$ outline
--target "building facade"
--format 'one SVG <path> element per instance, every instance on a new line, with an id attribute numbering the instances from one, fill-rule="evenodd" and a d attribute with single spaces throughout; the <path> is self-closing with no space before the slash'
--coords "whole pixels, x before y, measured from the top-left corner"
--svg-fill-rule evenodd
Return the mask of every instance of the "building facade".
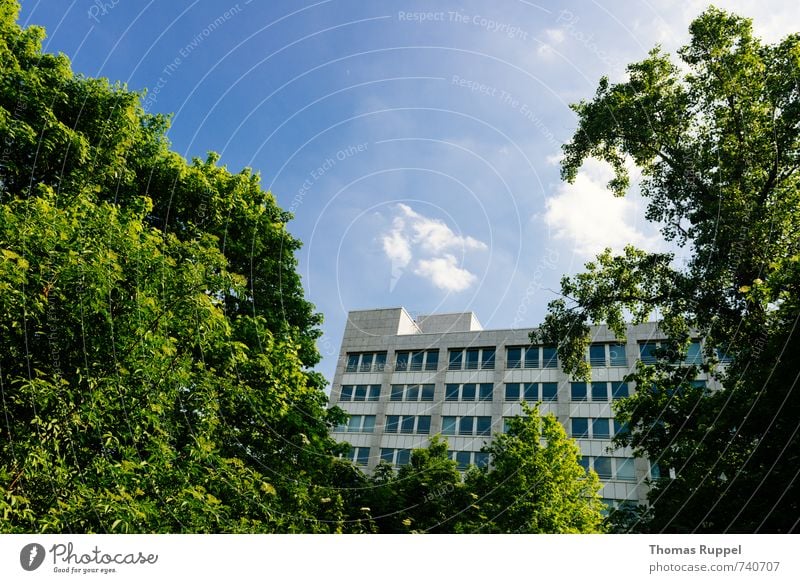
<path id="1" fill-rule="evenodd" d="M 629 448 L 612 449 L 611 440 L 620 427 L 611 408 L 613 401 L 633 393 L 636 388 L 622 380 L 639 359 L 647 361 L 660 339 L 655 322 L 629 327 L 625 341 L 621 342 L 604 326 L 592 328 L 592 342 L 587 357 L 592 367 L 591 382 L 574 382 L 559 368 L 555 347 L 531 345 L 527 330 L 483 330 L 474 313 L 435 314 L 414 319 L 402 308 L 353 311 L 349 313 L 331 393 L 331 402 L 349 413 L 349 422 L 335 429 L 334 438 L 350 444 L 351 460 L 371 470 L 382 460 L 399 467 L 408 462 L 411 450 L 426 446 L 431 435 L 442 434 L 448 441 L 452 456 L 460 468 L 490 463 L 487 455 L 479 451 L 492 435 L 505 431 L 506 419 L 522 413 L 521 401 L 541 402 L 541 414 L 553 413 L 580 446 L 584 468 L 594 468 L 603 484 L 601 495 L 610 506 L 623 502 L 645 503 L 647 478 L 657 475 L 658 467 L 643 459 L 634 459 Z M 691 343 L 687 359 L 701 358 L 699 343 Z"/>

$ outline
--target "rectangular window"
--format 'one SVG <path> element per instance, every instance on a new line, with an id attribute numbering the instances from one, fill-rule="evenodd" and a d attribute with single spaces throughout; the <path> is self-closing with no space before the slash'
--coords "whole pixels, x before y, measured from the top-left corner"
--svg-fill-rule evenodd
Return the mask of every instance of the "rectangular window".
<path id="1" fill-rule="evenodd" d="M 590 461 L 588 457 L 581 457 L 578 461 L 579 465 L 583 468 L 585 472 L 588 472 L 589 468 L 589 461 Z"/>
<path id="2" fill-rule="evenodd" d="M 520 397 L 520 383 L 505 383 L 505 401 L 519 401 Z"/>
<path id="3" fill-rule="evenodd" d="M 461 417 L 459 421 L 459 435 L 472 435 L 474 430 L 474 417 L 469 416 L 467 417 Z"/>
<path id="4" fill-rule="evenodd" d="M 571 401 L 587 401 L 587 388 L 586 383 L 582 382 L 572 382 L 571 385 Z"/>
<path id="5" fill-rule="evenodd" d="M 510 428 L 510 423 L 509 423 L 511 418 L 505 417 L 503 419 L 503 433 L 508 433 Z"/>
<path id="6" fill-rule="evenodd" d="M 458 401 L 459 397 L 459 384 L 447 384 L 446 387 L 445 397 L 445 401 Z"/>
<path id="7" fill-rule="evenodd" d="M 359 354 L 349 354 L 348 357 L 346 372 L 356 372 L 357 370 L 359 359 Z"/>
<path id="8" fill-rule="evenodd" d="M 460 451 L 455 453 L 455 459 L 457 463 L 457 467 L 459 470 L 463 470 L 467 469 L 470 464 L 471 452 L 465 451 Z"/>
<path id="9" fill-rule="evenodd" d="M 430 430 L 431 418 L 430 416 L 419 416 L 417 420 L 417 427 L 416 434 L 429 434 Z"/>
<path id="10" fill-rule="evenodd" d="M 395 370 L 398 371 L 403 372 L 408 370 L 408 364 L 409 352 L 398 352 L 396 355 L 396 359 Z"/>
<path id="11" fill-rule="evenodd" d="M 618 343 L 614 343 L 609 345 L 610 366 L 615 367 L 627 367 L 627 362 L 625 350 L 625 345 Z"/>
<path id="12" fill-rule="evenodd" d="M 421 371 L 423 368 L 425 353 L 422 351 L 416 351 L 411 354 L 411 360 L 410 371 Z"/>
<path id="13" fill-rule="evenodd" d="M 341 391 L 340 397 L 340 401 L 351 401 L 353 392 L 353 385 L 343 385 Z"/>
<path id="14" fill-rule="evenodd" d="M 399 416 L 395 415 L 390 415 L 386 417 L 385 430 L 386 433 L 397 433 L 399 424 Z"/>
<path id="15" fill-rule="evenodd" d="M 433 350 L 427 352 L 425 368 L 426 371 L 434 371 L 438 369 L 438 364 L 439 350 Z"/>
<path id="16" fill-rule="evenodd" d="M 354 415 L 349 418 L 347 428 L 347 432 L 360 432 L 362 420 L 362 416 Z"/>
<path id="17" fill-rule="evenodd" d="M 571 420 L 572 432 L 572 437 L 577 438 L 588 438 L 588 419 L 586 418 L 573 417 Z"/>
<path id="18" fill-rule="evenodd" d="M 387 354 L 385 353 L 376 353 L 375 357 L 374 366 L 374 370 L 377 372 L 384 372 Z"/>
<path id="19" fill-rule="evenodd" d="M 475 452 L 474 456 L 475 464 L 479 468 L 488 466 L 490 461 L 490 455 L 485 452 Z"/>
<path id="20" fill-rule="evenodd" d="M 542 383 L 542 402 L 557 401 L 557 383 Z"/>
<path id="21" fill-rule="evenodd" d="M 612 395 L 614 400 L 625 398 L 629 396 L 628 385 L 624 382 L 613 382 L 612 385 Z"/>
<path id="22" fill-rule="evenodd" d="M 354 401 L 359 402 L 366 401 L 367 391 L 367 385 L 357 385 L 355 392 Z"/>
<path id="23" fill-rule="evenodd" d="M 410 463 L 411 449 L 398 449 L 397 454 L 397 465 L 400 466 L 408 465 Z"/>
<path id="24" fill-rule="evenodd" d="M 542 347 L 542 352 L 543 368 L 557 368 L 558 365 L 557 360 L 557 351 L 555 347 Z"/>
<path id="25" fill-rule="evenodd" d="M 482 350 L 482 355 L 481 368 L 485 370 L 493 370 L 495 366 L 495 360 L 496 352 L 495 348 L 486 348 Z"/>
<path id="26" fill-rule="evenodd" d="M 539 368 L 539 347 L 537 346 L 526 347 L 525 354 L 525 368 Z"/>
<path id="27" fill-rule="evenodd" d="M 477 435 L 490 435 L 491 429 L 491 416 L 478 416 L 477 419 L 477 427 L 476 429 Z"/>
<path id="28" fill-rule="evenodd" d="M 455 435 L 456 425 L 456 417 L 452 416 L 442 416 L 442 435 Z"/>
<path id="29" fill-rule="evenodd" d="M 388 448 L 381 448 L 380 455 L 380 461 L 392 464 L 394 463 L 394 449 Z"/>
<path id="30" fill-rule="evenodd" d="M 632 481 L 636 481 L 634 461 L 632 458 L 616 458 L 616 480 Z"/>
<path id="31" fill-rule="evenodd" d="M 607 418 L 599 418 L 592 421 L 592 437 L 596 439 L 606 439 L 610 438 L 610 420 Z"/>
<path id="32" fill-rule="evenodd" d="M 404 385 L 392 385 L 391 390 L 390 401 L 402 401 L 404 392 Z"/>
<path id="33" fill-rule="evenodd" d="M 592 401 L 597 402 L 608 401 L 608 397 L 607 382 L 592 382 L 591 385 L 592 397 Z"/>
<path id="34" fill-rule="evenodd" d="M 463 385 L 462 390 L 462 396 L 461 401 L 474 401 L 476 394 L 476 385 L 473 383 L 468 383 Z"/>
<path id="35" fill-rule="evenodd" d="M 374 353 L 365 353 L 361 355 L 361 359 L 359 371 L 362 372 L 369 372 L 372 370 L 372 366 L 374 357 Z"/>
<path id="36" fill-rule="evenodd" d="M 611 458 L 603 456 L 594 458 L 594 469 L 600 479 L 612 479 L 611 462 Z"/>
<path id="37" fill-rule="evenodd" d="M 381 385 L 370 385 L 368 397 L 368 401 L 379 401 L 381 392 Z"/>
<path id="38" fill-rule="evenodd" d="M 589 364 L 594 367 L 602 367 L 606 366 L 606 353 L 605 355 L 606 347 L 604 344 L 591 344 L 589 348 Z"/>
<path id="39" fill-rule="evenodd" d="M 478 370 L 479 355 L 480 351 L 477 349 L 468 349 L 466 352 L 466 356 L 465 369 L 470 370 Z"/>
<path id="40" fill-rule="evenodd" d="M 414 432 L 414 426 L 415 420 L 414 416 L 403 416 L 401 420 L 401 425 L 400 432 L 406 434 L 410 434 Z"/>
<path id="41" fill-rule="evenodd" d="M 374 429 L 375 415 L 356 415 L 350 417 L 347 427 L 347 432 L 357 432 L 372 433 Z"/>
<path id="42" fill-rule="evenodd" d="M 368 464 L 369 454 L 370 449 L 367 447 L 356 447 L 355 463 L 359 465 L 365 466 Z"/>
<path id="43" fill-rule="evenodd" d="M 426 384 L 422 385 L 421 394 L 421 401 L 426 402 L 432 402 L 434 399 L 434 388 L 435 388 L 434 384 Z"/>
<path id="44" fill-rule="evenodd" d="M 538 383 L 524 383 L 524 395 L 523 399 L 528 402 L 532 403 L 538 401 Z"/>
<path id="45" fill-rule="evenodd" d="M 701 346 L 699 342 L 691 342 L 688 347 L 686 357 L 684 363 L 692 365 L 701 365 L 703 361 L 702 355 Z"/>
<path id="46" fill-rule="evenodd" d="M 383 371 L 386 357 L 386 353 L 362 353 L 348 354 L 347 366 L 345 372 L 364 372 Z"/>
<path id="47" fill-rule="evenodd" d="M 419 385 L 408 385 L 406 389 L 405 400 L 415 402 L 418 400 L 419 392 Z"/>
<path id="48" fill-rule="evenodd" d="M 481 383 L 479 389 L 479 401 L 493 401 L 493 385 L 490 383 Z"/>
<path id="49" fill-rule="evenodd" d="M 627 424 L 621 422 L 615 419 L 614 420 L 614 432 L 615 436 L 622 434 L 624 434 L 628 432 Z"/>
<path id="50" fill-rule="evenodd" d="M 641 343 L 639 347 L 640 351 L 640 360 L 645 364 L 653 364 L 657 361 L 655 354 L 654 354 L 657 349 L 657 344 L 654 342 L 644 342 L 646 343 Z"/>
<path id="51" fill-rule="evenodd" d="M 366 415 L 363 417 L 362 432 L 371 433 L 374 431 L 375 419 L 375 415 Z"/>
<path id="52" fill-rule="evenodd" d="M 507 348 L 507 361 L 506 365 L 508 369 L 520 368 L 521 364 L 521 356 L 522 348 L 519 347 Z"/>
<path id="53" fill-rule="evenodd" d="M 461 370 L 462 364 L 463 350 L 459 349 L 455 350 L 451 349 L 449 352 L 449 370 Z"/>
<path id="54" fill-rule="evenodd" d="M 650 465 L 650 474 L 653 479 L 660 479 L 661 475 L 661 471 L 659 465 L 656 463 L 651 462 Z"/>

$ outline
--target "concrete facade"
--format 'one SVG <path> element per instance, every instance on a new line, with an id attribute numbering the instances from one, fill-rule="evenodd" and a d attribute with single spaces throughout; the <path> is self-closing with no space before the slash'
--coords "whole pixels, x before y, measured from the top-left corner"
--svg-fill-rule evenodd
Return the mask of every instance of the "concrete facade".
<path id="1" fill-rule="evenodd" d="M 529 330 L 484 330 L 473 313 L 422 315 L 415 320 L 402 308 L 351 311 L 348 316 L 330 400 L 352 416 L 348 425 L 336 429 L 335 439 L 351 444 L 351 459 L 371 469 L 383 459 L 398 466 L 406 462 L 410 449 L 426 447 L 430 436 L 441 433 L 447 438 L 453 457 L 463 469 L 468 463 L 483 464 L 489 461 L 479 450 L 493 435 L 504 431 L 504 419 L 522 413 L 521 400 L 542 401 L 541 413 L 554 413 L 569 434 L 576 438 L 583 455 L 583 465 L 595 468 L 603 484 L 601 495 L 610 505 L 625 501 L 644 503 L 647 498 L 645 480 L 658 470 L 646 460 L 633 458 L 628 448 L 609 450 L 615 429 L 612 405 L 615 394 L 623 394 L 623 379 L 640 357 L 643 344 L 652 344 L 661 338 L 655 322 L 629 327 L 624 345 L 604 326 L 592 328 L 592 382 L 585 385 L 586 398 L 581 397 L 581 383 L 574 383 L 551 358 L 551 348 L 530 346 Z M 636 389 L 629 382 L 624 388 L 631 395 Z"/>

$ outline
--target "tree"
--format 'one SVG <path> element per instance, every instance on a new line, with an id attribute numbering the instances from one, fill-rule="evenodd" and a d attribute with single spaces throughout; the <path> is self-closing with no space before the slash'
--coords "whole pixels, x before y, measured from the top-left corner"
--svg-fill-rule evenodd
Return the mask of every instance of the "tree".
<path id="1" fill-rule="evenodd" d="M 314 345 L 321 317 L 303 297 L 294 254 L 300 243 L 285 230 L 289 218 L 248 168 L 235 175 L 217 164 L 217 155 L 188 163 L 168 148 L 166 117 L 144 113 L 140 94 L 106 81 L 73 75 L 66 56 L 41 53 L 42 28 L 21 29 L 16 23 L 18 3 L 0 0 L 0 363 L 0 433 L 0 532 L 329 532 L 362 529 L 364 524 L 337 485 L 358 482 L 349 465 L 335 459 L 342 448 L 329 437 L 329 430 L 344 417 L 338 409 L 327 410 L 322 377 L 308 369 L 319 359 Z"/>
<path id="2" fill-rule="evenodd" d="M 412 451 L 410 463 L 396 473 L 386 464 L 379 465 L 371 479 L 371 488 L 366 491 L 370 507 L 380 532 L 473 533 L 592 533 L 602 531 L 602 503 L 598 495 L 600 484 L 594 471 L 587 472 L 579 465 L 580 453 L 574 441 L 568 438 L 562 426 L 553 415 L 540 416 L 538 408 L 525 406 L 525 415 L 509 419 L 509 432 L 494 437 L 482 450 L 490 455 L 491 465 L 484 467 L 471 466 L 462 477 L 447 450 L 447 442 L 435 436 L 427 448 Z"/>
<path id="3" fill-rule="evenodd" d="M 667 339 L 655 365 L 638 365 L 629 378 L 640 388 L 634 396 L 621 402 L 617 414 L 631 429 L 617 441 L 632 446 L 636 454 L 658 462 L 665 471 L 652 487 L 649 530 L 687 532 L 788 532 L 798 530 L 798 445 L 800 339 L 797 324 L 800 311 L 800 191 L 798 187 L 800 107 L 800 35 L 794 34 L 771 46 L 753 37 L 751 21 L 711 7 L 690 25 L 691 41 L 679 51 L 682 68 L 656 47 L 645 60 L 628 66 L 628 80 L 613 84 L 603 77 L 593 99 L 574 105 L 579 127 L 565 148 L 561 177 L 572 182 L 585 159 L 591 156 L 610 163 L 615 174 L 608 186 L 619 197 L 629 188 L 628 163 L 641 169 L 641 194 L 649 199 L 646 218 L 660 225 L 664 239 L 687 249 L 690 261 L 684 266 L 675 265 L 672 254 L 647 252 L 629 247 L 619 256 L 608 250 L 586 265 L 586 273 L 562 279 L 562 298 L 552 302 L 538 337 L 559 343 L 559 353 L 568 371 L 584 377 L 589 367 L 583 361 L 590 323 L 606 322 L 619 338 L 625 337 L 625 316 L 637 324 L 656 314 Z M 703 339 L 705 362 L 701 365 L 681 363 L 690 339 Z M 699 371 L 715 375 L 725 388 L 711 393 L 692 383 Z M 721 352 L 734 360 L 719 367 Z"/>

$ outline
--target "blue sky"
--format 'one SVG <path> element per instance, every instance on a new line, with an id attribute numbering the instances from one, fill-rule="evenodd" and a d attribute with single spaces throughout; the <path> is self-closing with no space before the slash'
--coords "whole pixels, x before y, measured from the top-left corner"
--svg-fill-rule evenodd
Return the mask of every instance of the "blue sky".
<path id="1" fill-rule="evenodd" d="M 404 305 L 412 314 L 473 310 L 486 328 L 531 327 L 538 323 L 563 274 L 579 272 L 584 262 L 608 245 L 618 249 L 629 242 L 651 249 L 663 248 L 656 229 L 644 221 L 642 204 L 634 191 L 628 199 L 615 199 L 603 188 L 610 171 L 598 163 L 588 163 L 573 186 L 560 183 L 558 169 L 559 146 L 571 137 L 576 118 L 567 105 L 593 94 L 601 74 L 622 80 L 626 63 L 642 59 L 656 42 L 671 51 L 686 42 L 688 23 L 708 5 L 694 0 L 606 1 L 585 2 L 353 0 L 288 1 L 124 0 L 24 0 L 20 22 L 47 27 L 46 50 L 68 54 L 76 72 L 125 82 L 132 89 L 149 89 L 144 105 L 150 112 L 175 113 L 169 135 L 174 149 L 188 158 L 216 150 L 232 172 L 248 165 L 261 173 L 262 182 L 295 217 L 289 229 L 305 243 L 297 259 L 308 297 L 325 316 L 321 371 L 332 379 L 347 310 Z M 799 27 L 794 2 L 736 0 L 714 4 L 754 18 L 757 34 L 772 42 Z"/>

